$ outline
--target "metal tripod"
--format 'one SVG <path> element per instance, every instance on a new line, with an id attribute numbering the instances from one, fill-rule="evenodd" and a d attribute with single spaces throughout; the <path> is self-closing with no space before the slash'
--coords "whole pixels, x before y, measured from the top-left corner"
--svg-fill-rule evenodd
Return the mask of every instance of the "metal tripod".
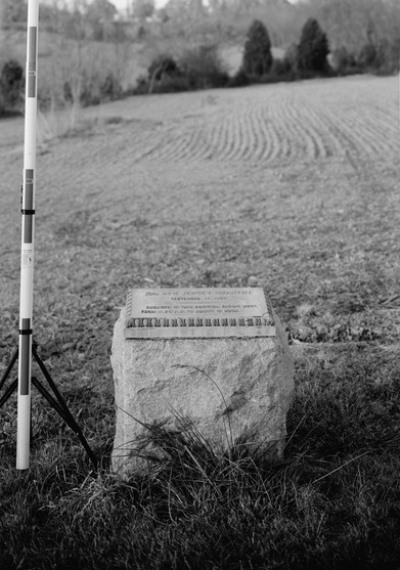
<path id="1" fill-rule="evenodd" d="M 97 470 L 97 459 L 83 434 L 81 429 L 73 417 L 66 403 L 37 352 L 37 344 L 32 342 L 32 355 L 39 366 L 54 396 L 50 392 L 36 377 L 31 377 L 31 382 L 35 387 L 48 402 L 55 411 L 57 411 L 66 424 L 76 433 L 93 465 L 94 470 Z M 0 381 L 0 393 L 5 384 L 18 358 L 19 351 L 17 348 L 7 368 Z M 15 379 L 8 387 L 3 395 L 0 399 L 0 410 L 17 389 L 18 385 L 18 379 Z"/>

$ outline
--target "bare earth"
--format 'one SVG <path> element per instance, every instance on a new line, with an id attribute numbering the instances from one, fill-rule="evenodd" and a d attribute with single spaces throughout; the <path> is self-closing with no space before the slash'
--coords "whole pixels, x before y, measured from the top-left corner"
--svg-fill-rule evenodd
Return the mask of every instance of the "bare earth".
<path id="1" fill-rule="evenodd" d="M 37 170 L 35 293 L 35 324 L 47 344 L 56 336 L 61 344 L 78 347 L 83 357 L 104 352 L 104 366 L 108 368 L 108 351 L 118 306 L 124 305 L 128 288 L 151 286 L 245 286 L 250 276 L 268 286 L 275 307 L 300 340 L 324 340 L 301 331 L 298 307 L 310 303 L 323 324 L 339 315 L 354 329 L 364 327 L 366 338 L 392 343 L 399 335 L 399 255 L 400 235 L 398 77 L 379 78 L 365 76 L 192 93 L 136 97 L 83 111 L 77 129 L 67 137 L 48 139 L 50 119 L 41 120 Z M 20 189 L 23 160 L 23 120 L 14 119 L 0 122 L 0 225 L 1 229 L 0 260 L 0 338 L 13 334 L 18 312 L 20 231 Z M 364 334 L 356 331 L 348 339 L 361 340 Z M 58 124 L 70 120 L 66 114 L 57 118 Z"/>

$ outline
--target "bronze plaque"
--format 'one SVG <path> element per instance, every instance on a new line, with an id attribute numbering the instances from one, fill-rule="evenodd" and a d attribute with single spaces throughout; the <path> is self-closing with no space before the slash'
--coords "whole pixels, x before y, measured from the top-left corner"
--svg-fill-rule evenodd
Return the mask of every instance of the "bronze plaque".
<path id="1" fill-rule="evenodd" d="M 128 292 L 125 338 L 149 339 L 170 338 L 214 338 L 235 337 L 239 338 L 275 336 L 275 329 L 271 306 L 264 288 L 180 288 L 158 289 L 133 289 Z"/>

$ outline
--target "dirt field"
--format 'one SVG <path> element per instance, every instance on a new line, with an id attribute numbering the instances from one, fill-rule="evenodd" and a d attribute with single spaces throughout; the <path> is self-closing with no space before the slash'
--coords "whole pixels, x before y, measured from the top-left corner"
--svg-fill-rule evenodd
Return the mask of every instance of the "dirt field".
<path id="1" fill-rule="evenodd" d="M 269 288 L 273 303 L 295 338 L 304 341 L 376 340 L 382 343 L 396 341 L 399 331 L 399 268 L 400 218 L 399 177 L 398 77 L 380 78 L 364 76 L 225 90 L 134 98 L 83 111 L 78 127 L 66 137 L 50 139 L 41 120 L 37 170 L 35 293 L 35 330 L 45 344 L 56 342 L 75 351 L 73 358 L 100 358 L 109 374 L 108 352 L 118 307 L 124 304 L 128 288 L 152 286 L 245 286 L 250 276 Z M 0 122 L 0 140 L 1 314 L 0 335 L 3 349 L 16 337 L 19 292 L 20 190 L 23 155 L 23 120 L 15 119 Z M 57 119 L 58 125 L 69 120 L 66 115 Z"/>

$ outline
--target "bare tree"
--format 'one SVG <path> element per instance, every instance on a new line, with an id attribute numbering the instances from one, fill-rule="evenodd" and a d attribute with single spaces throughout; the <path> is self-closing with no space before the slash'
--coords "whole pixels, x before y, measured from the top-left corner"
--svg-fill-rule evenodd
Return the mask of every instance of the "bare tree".
<path id="1" fill-rule="evenodd" d="M 400 35 L 400 12 L 397 0 L 329 0 L 314 0 L 305 8 L 310 16 L 318 18 L 335 48 L 344 45 L 353 50 L 358 50 L 366 43 L 377 43 L 383 39 L 391 41 Z"/>
<path id="2" fill-rule="evenodd" d="M 133 17 L 137 18 L 142 22 L 152 17 L 155 11 L 155 4 L 154 0 L 133 0 L 132 5 L 132 13 Z"/>
<path id="3" fill-rule="evenodd" d="M 113 4 L 107 0 L 93 0 L 87 7 L 86 14 L 87 18 L 93 29 L 93 37 L 98 40 L 103 40 L 110 39 L 113 33 L 113 23 L 118 11 Z"/>
<path id="4" fill-rule="evenodd" d="M 205 10 L 203 0 L 170 0 L 163 9 L 169 18 L 177 23 L 182 24 L 192 22 L 204 16 L 205 14 Z"/>

